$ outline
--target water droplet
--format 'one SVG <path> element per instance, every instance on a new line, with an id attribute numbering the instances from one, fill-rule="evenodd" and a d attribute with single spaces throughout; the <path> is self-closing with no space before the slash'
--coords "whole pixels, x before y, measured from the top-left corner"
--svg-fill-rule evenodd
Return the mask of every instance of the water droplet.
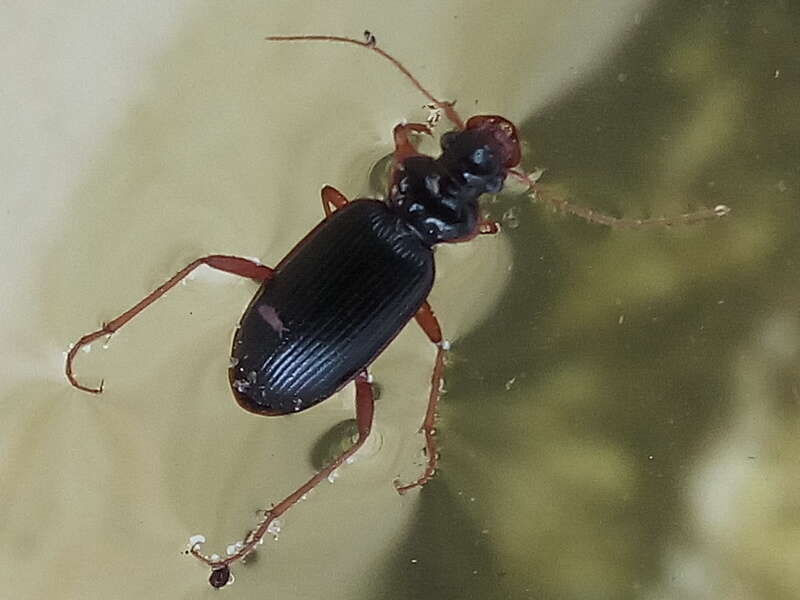
<path id="1" fill-rule="evenodd" d="M 266 531 L 275 538 L 277 538 L 281 530 L 282 522 L 278 519 L 274 519 L 268 526 Z"/>
<path id="2" fill-rule="evenodd" d="M 718 204 L 720 205 L 715 206 L 713 210 L 716 215 L 721 217 L 726 215 L 730 213 L 731 211 L 730 207 L 727 207 L 729 206 L 722 204 Z"/>
<path id="3" fill-rule="evenodd" d="M 238 541 L 228 545 L 226 549 L 226 553 L 230 556 L 235 554 L 244 547 L 243 542 Z"/>
<path id="4" fill-rule="evenodd" d="M 518 212 L 516 207 L 512 207 L 505 211 L 502 216 L 501 221 L 505 227 L 511 229 L 516 229 L 519 225 Z"/>

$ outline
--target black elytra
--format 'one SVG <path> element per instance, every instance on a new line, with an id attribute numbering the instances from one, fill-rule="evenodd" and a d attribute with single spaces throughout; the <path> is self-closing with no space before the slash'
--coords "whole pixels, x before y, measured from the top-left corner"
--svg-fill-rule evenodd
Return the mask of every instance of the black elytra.
<path id="1" fill-rule="evenodd" d="M 432 247 L 437 243 L 466 241 L 478 234 L 479 220 L 478 197 L 501 190 L 508 169 L 519 163 L 519 148 L 513 124 L 499 116 L 482 116 L 470 118 L 464 130 L 449 132 L 442 137 L 442 153 L 437 159 L 415 153 L 396 164 L 387 200 L 361 199 L 350 202 L 317 225 L 277 266 L 273 277 L 263 283 L 241 319 L 233 343 L 229 377 L 237 402 L 247 411 L 267 415 L 282 415 L 307 409 L 335 393 L 373 361 L 421 307 L 433 286 L 435 271 Z"/>

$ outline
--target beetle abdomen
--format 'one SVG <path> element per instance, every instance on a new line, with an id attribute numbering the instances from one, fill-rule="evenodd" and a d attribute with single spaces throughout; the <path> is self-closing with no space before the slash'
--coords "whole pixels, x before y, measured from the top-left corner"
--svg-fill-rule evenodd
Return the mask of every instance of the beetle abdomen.
<path id="1" fill-rule="evenodd" d="M 373 360 L 415 314 L 429 293 L 434 279 L 433 252 L 384 204 L 376 200 L 358 200 L 350 203 L 317 226 L 277 267 L 273 278 L 262 286 L 243 316 L 234 339 L 229 376 L 237 401 L 246 410 L 262 414 L 277 415 L 303 410 L 328 397 L 349 381 Z"/>

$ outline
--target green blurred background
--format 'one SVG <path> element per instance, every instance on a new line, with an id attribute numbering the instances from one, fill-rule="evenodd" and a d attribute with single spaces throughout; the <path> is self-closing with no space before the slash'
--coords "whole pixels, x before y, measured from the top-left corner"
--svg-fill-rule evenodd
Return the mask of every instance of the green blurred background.
<path id="1" fill-rule="evenodd" d="M 647 218 L 727 203 L 734 211 L 725 219 L 696 226 L 638 230 L 613 230 L 559 215 L 512 194 L 503 195 L 491 209 L 519 226 L 504 231 L 513 246 L 513 269 L 508 287 L 490 319 L 458 344 L 442 415 L 443 456 L 441 477 L 424 493 L 418 526 L 409 534 L 402 555 L 417 560 L 404 576 L 390 579 L 398 593 L 376 597 L 597 599 L 657 598 L 800 599 L 800 377 L 800 281 L 798 275 L 800 216 L 800 6 L 789 2 L 660 2 L 641 21 L 632 36 L 583 81 L 519 124 L 528 148 L 526 165 L 546 167 L 544 190 L 616 216 Z"/>

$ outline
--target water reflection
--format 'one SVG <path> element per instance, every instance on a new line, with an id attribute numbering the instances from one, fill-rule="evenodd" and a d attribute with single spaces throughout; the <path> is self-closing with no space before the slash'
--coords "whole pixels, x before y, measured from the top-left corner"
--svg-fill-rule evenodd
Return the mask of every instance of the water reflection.
<path id="1" fill-rule="evenodd" d="M 762 3 L 662 4 L 642 19 L 631 38 L 590 77 L 520 126 L 529 147 L 528 166 L 547 166 L 544 188 L 620 216 L 643 217 L 673 214 L 695 207 L 729 203 L 734 213 L 726 220 L 692 227 L 642 231 L 614 231 L 550 213 L 520 197 L 504 196 L 495 208 L 497 215 L 514 210 L 520 227 L 506 232 L 515 250 L 510 286 L 490 320 L 456 346 L 460 361 L 448 373 L 449 394 L 444 408 L 442 476 L 422 499 L 424 518 L 400 554 L 419 559 L 396 584 L 416 597 L 503 598 L 800 598 L 797 464 L 800 393 L 797 362 L 800 339 L 797 322 L 800 120 L 796 99 L 800 91 L 794 43 L 799 17 L 788 3 Z M 454 530 L 462 542 L 451 544 Z"/>

